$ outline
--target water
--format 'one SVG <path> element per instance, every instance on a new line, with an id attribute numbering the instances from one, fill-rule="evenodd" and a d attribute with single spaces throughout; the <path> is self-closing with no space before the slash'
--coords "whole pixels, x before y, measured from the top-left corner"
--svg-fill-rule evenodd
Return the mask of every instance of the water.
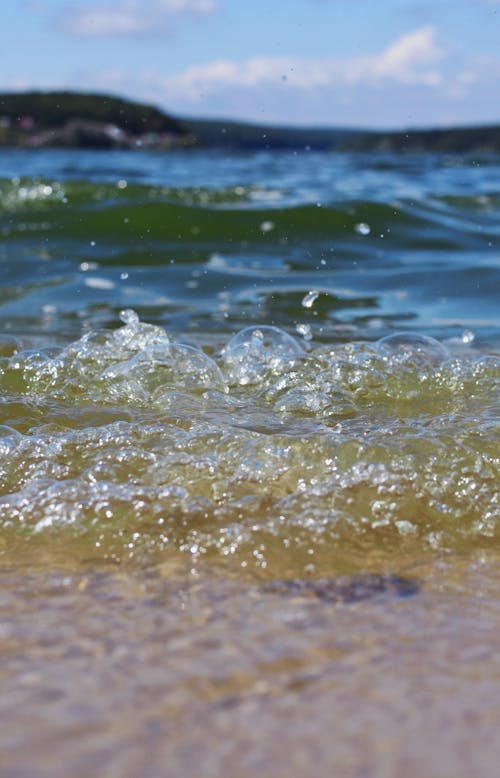
<path id="1" fill-rule="evenodd" d="M 0 600 L 1 746 L 8 777 L 103 774 L 117 776 L 308 775 L 311 771 L 348 776 L 494 776 L 498 765 L 500 610 L 498 606 L 500 511 L 499 385 L 500 381 L 499 248 L 500 159 L 413 155 L 259 154 L 5 151 L 0 154 L 0 295 Z"/>

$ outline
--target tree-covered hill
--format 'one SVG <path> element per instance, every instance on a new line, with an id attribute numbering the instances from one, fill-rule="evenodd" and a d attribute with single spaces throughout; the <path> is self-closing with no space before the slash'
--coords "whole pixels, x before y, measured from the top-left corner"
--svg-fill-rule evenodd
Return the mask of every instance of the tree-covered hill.
<path id="1" fill-rule="evenodd" d="M 0 142 L 4 145 L 52 146 L 56 145 L 126 146 L 143 137 L 152 135 L 151 143 L 166 136 L 171 140 L 186 138 L 189 130 L 182 122 L 155 107 L 112 96 L 73 92 L 34 92 L 0 93 Z"/>
<path id="2" fill-rule="evenodd" d="M 163 149 L 183 147 L 216 148 L 227 150 L 288 150 L 386 152 L 500 153 L 500 126 L 394 131 L 372 131 L 330 127 L 308 127 L 264 126 L 234 121 L 175 118 L 156 107 L 113 96 L 66 91 L 48 92 L 0 93 L 0 146 L 102 148 L 134 148 L 138 146 Z"/>

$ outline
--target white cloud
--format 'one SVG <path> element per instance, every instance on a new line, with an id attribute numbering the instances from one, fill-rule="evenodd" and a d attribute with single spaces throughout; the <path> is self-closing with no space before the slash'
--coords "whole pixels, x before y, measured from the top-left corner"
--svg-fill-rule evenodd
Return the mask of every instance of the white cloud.
<path id="1" fill-rule="evenodd" d="M 445 58 L 445 51 L 438 45 L 436 29 L 432 26 L 425 26 L 401 37 L 386 49 L 378 58 L 374 58 L 373 65 L 375 75 L 381 77 L 385 76 L 407 82 L 415 82 L 432 83 L 436 82 L 437 71 L 428 69 L 428 67 Z"/>
<path id="2" fill-rule="evenodd" d="M 441 83 L 443 77 L 435 65 L 447 55 L 439 45 L 435 28 L 428 25 L 402 36 L 377 55 L 340 59 L 331 58 L 315 59 L 301 59 L 290 57 L 257 57 L 241 62 L 221 59 L 202 65 L 191 66 L 178 75 L 159 78 L 160 85 L 175 97 L 189 98 L 194 101 L 228 87 L 249 88 L 268 85 L 276 85 L 284 81 L 291 87 L 309 91 L 315 89 L 338 85 L 374 84 L 383 81 L 418 85 L 435 86 Z"/>
<path id="3" fill-rule="evenodd" d="M 152 0 L 146 3 L 139 0 L 119 0 L 117 2 L 87 7 L 79 7 L 74 4 L 64 9 L 59 18 L 58 25 L 62 30 L 72 35 L 85 38 L 96 37 L 169 33 L 185 17 L 204 17 L 214 14 L 218 9 L 217 0 Z"/>
<path id="4" fill-rule="evenodd" d="M 155 68 L 128 68 L 122 63 L 107 69 L 80 68 L 61 83 L 38 83 L 38 88 L 71 88 L 78 84 L 78 89 L 105 91 L 161 106 L 177 115 L 222 117 L 269 123 L 287 123 L 389 127 L 498 122 L 498 106 L 494 98 L 500 83 L 500 57 L 465 57 L 454 50 L 445 50 L 434 27 L 426 26 L 415 29 L 396 39 L 376 54 L 342 58 L 310 58 L 259 56 L 245 60 L 221 59 L 189 67 L 177 73 L 162 72 Z M 14 88 L 13 84 L 3 84 L 7 88 Z"/>

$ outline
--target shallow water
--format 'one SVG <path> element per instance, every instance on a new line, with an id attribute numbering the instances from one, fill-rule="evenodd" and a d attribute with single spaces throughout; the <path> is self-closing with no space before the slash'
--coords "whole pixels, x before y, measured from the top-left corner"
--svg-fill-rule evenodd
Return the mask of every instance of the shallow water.
<path id="1" fill-rule="evenodd" d="M 17 152 L 0 155 L 0 250 L 4 273 L 0 310 L 0 645 L 2 776 L 216 776 L 337 774 L 344 776 L 494 776 L 500 755 L 499 475 L 500 335 L 497 207 L 500 197 L 498 159 L 264 154 L 241 156 Z"/>

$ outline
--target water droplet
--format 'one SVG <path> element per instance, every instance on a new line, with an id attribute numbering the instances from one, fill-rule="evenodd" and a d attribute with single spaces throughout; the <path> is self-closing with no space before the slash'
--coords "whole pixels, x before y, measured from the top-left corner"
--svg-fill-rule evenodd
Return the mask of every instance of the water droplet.
<path id="1" fill-rule="evenodd" d="M 354 228 L 357 233 L 361 235 L 366 236 L 370 234 L 371 230 L 371 228 L 367 223 L 361 222 L 362 223 L 357 223 Z"/>
<path id="2" fill-rule="evenodd" d="M 312 338 L 312 332 L 310 324 L 300 323 L 296 325 L 296 329 L 297 333 L 303 337 L 305 341 L 310 341 Z"/>
<path id="3" fill-rule="evenodd" d="M 320 292 L 317 290 L 311 290 L 304 296 L 301 303 L 303 307 L 308 309 L 312 308 L 312 307 L 319 296 Z"/>
<path id="4" fill-rule="evenodd" d="M 119 312 L 119 319 L 126 325 L 134 327 L 137 327 L 139 323 L 139 317 L 137 313 L 132 309 L 124 309 Z"/>
<path id="5" fill-rule="evenodd" d="M 274 222 L 267 220 L 269 221 L 263 221 L 260 225 L 260 229 L 264 234 L 273 230 L 275 226 Z"/>
<path id="6" fill-rule="evenodd" d="M 464 330 L 464 331 L 461 336 L 462 343 L 466 344 L 467 345 L 471 344 L 475 339 L 475 334 L 473 331 L 469 330 Z"/>
<path id="7" fill-rule="evenodd" d="M 120 179 L 119 181 L 118 179 L 117 186 L 118 188 L 123 190 L 124 189 L 127 187 L 127 181 L 124 179 Z"/>

